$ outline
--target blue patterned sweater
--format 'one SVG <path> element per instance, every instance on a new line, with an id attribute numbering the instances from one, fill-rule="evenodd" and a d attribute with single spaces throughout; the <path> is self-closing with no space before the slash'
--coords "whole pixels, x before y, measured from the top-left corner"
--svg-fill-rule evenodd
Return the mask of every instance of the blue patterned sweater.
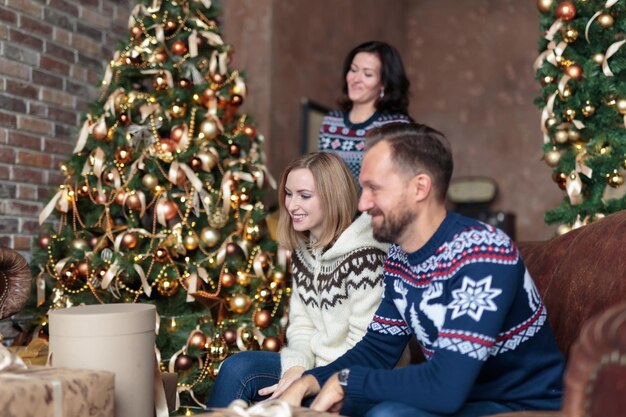
<path id="1" fill-rule="evenodd" d="M 344 160 L 358 185 L 358 179 L 361 169 L 365 146 L 365 133 L 373 128 L 386 124 L 396 122 L 410 122 L 408 116 L 399 114 L 386 115 L 375 113 L 366 121 L 358 124 L 351 123 L 347 112 L 339 111 L 331 111 L 324 118 L 320 128 L 319 141 L 319 151 L 326 151 L 335 152 Z"/>
<path id="2" fill-rule="evenodd" d="M 385 265 L 385 289 L 383 299 L 364 338 L 352 349 L 329 365 L 308 371 L 322 384 L 334 373 L 344 368 L 350 368 L 346 396 L 353 400 L 365 402 L 397 401 L 434 413 L 454 413 L 469 401 L 493 401 L 511 404 L 522 409 L 559 409 L 562 396 L 562 376 L 564 363 L 547 320 L 545 307 L 515 245 L 505 233 L 493 227 L 454 213 L 448 213 L 438 230 L 422 248 L 413 253 L 405 253 L 397 244 L 391 247 Z M 427 360 L 424 364 L 416 364 L 393 370 L 411 334 L 415 335 Z"/>

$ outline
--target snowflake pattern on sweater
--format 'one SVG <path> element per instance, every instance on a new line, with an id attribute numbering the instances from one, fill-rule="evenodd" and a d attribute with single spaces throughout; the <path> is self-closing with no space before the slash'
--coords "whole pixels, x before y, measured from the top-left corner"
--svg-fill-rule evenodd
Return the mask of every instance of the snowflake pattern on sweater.
<path id="1" fill-rule="evenodd" d="M 341 111 L 331 111 L 324 118 L 320 127 L 319 142 L 319 151 L 326 151 L 335 152 L 344 160 L 355 180 L 358 184 L 358 177 L 360 173 L 365 146 L 365 134 L 372 128 L 395 122 L 410 122 L 409 118 L 405 115 L 399 114 L 386 115 L 375 113 L 367 121 L 357 124 L 350 123 L 348 117 L 348 113 Z"/>
<path id="2" fill-rule="evenodd" d="M 406 253 L 397 245 L 391 245 L 385 264 L 385 287 L 383 299 L 362 342 L 330 365 L 310 371 L 321 383 L 339 369 L 350 368 L 347 395 L 358 401 L 400 401 L 430 412 L 454 413 L 467 401 L 490 401 L 514 403 L 523 408 L 559 409 L 562 391 L 563 360 L 547 320 L 546 309 L 515 245 L 505 233 L 491 226 L 454 213 L 449 214 L 428 242 L 415 253 Z M 417 338 L 427 362 L 397 370 L 392 370 L 411 334 Z"/>

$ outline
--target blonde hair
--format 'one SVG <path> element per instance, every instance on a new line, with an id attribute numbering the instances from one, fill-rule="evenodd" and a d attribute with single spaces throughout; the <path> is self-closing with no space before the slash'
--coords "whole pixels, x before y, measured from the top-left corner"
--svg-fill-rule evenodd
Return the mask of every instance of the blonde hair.
<path id="1" fill-rule="evenodd" d="M 300 242 L 309 240 L 308 234 L 294 230 L 291 217 L 285 205 L 285 185 L 290 172 L 299 169 L 308 169 L 312 174 L 323 211 L 323 229 L 317 241 L 311 243 L 313 247 L 324 247 L 334 242 L 339 235 L 351 224 L 358 209 L 358 191 L 353 178 L 344 162 L 337 154 L 326 152 L 314 152 L 300 157 L 290 163 L 282 173 L 278 190 L 279 216 L 277 228 L 277 237 L 279 244 L 292 251 Z"/>

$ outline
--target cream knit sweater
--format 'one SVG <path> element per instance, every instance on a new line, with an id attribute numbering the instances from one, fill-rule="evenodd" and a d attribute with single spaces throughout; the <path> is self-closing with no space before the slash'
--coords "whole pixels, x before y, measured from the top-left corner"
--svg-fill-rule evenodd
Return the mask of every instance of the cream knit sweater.
<path id="1" fill-rule="evenodd" d="M 292 259 L 292 269 L 293 289 L 290 302 L 289 321 L 287 328 L 287 345 L 280 351 L 282 374 L 291 367 L 298 365 L 307 369 L 328 364 L 340 356 L 362 339 L 382 297 L 383 287 L 383 263 L 389 246 L 374 240 L 372 233 L 370 216 L 362 213 L 339 237 L 333 246 L 325 251 L 318 249 L 311 252 L 303 242 L 295 249 Z"/>

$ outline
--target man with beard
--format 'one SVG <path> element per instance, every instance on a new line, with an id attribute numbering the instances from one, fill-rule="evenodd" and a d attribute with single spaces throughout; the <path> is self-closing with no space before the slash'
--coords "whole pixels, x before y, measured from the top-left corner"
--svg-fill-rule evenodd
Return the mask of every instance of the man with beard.
<path id="1" fill-rule="evenodd" d="M 385 262 L 385 290 L 383 298 L 363 340 L 332 363 L 306 372 L 280 397 L 291 404 L 299 406 L 303 398 L 317 395 L 310 407 L 322 411 L 338 411 L 348 416 L 474 417 L 520 410 L 559 409 L 562 397 L 563 361 L 547 319 L 545 307 L 515 245 L 505 233 L 491 226 L 445 210 L 445 198 L 453 168 L 452 156 L 446 139 L 441 133 L 427 126 L 414 124 L 390 124 L 370 131 L 360 177 L 362 190 L 358 208 L 371 214 L 375 239 L 393 244 Z M 416 336 L 427 362 L 394 369 L 411 334 Z"/>

